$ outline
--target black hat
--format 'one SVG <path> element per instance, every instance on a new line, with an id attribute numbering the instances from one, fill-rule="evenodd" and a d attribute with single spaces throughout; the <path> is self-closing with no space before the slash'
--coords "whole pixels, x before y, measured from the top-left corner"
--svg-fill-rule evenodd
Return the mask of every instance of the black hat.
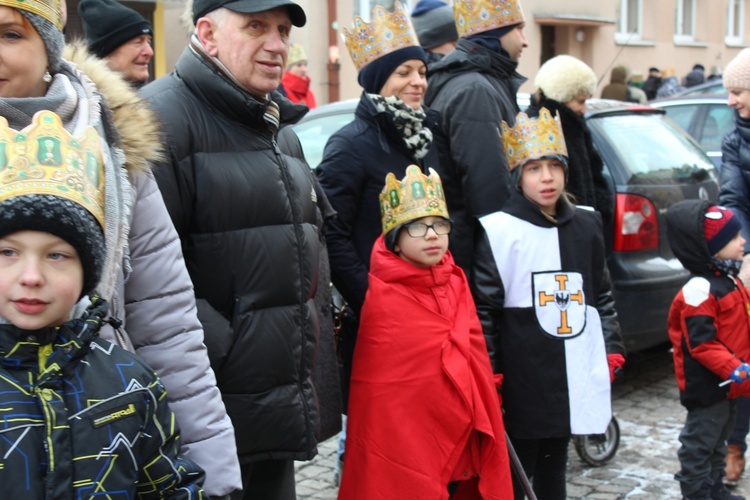
<path id="1" fill-rule="evenodd" d="M 91 51 L 99 58 L 104 58 L 126 42 L 141 35 L 153 35 L 151 24 L 137 12 L 113 0 L 81 0 L 78 6 L 78 11 L 81 18 L 86 40 Z"/>
<path id="2" fill-rule="evenodd" d="M 223 7 L 235 12 L 248 14 L 263 12 L 280 7 L 287 7 L 290 19 L 293 25 L 300 28 L 306 24 L 306 16 L 302 7 L 290 0 L 194 0 L 193 7 L 193 25 L 200 18 L 208 13 L 217 9 Z"/>
<path id="3" fill-rule="evenodd" d="M 390 76 L 400 65 L 409 60 L 416 59 L 426 62 L 425 53 L 421 46 L 409 46 L 386 54 L 371 62 L 362 68 L 358 74 L 358 82 L 367 93 L 378 94 Z"/>
<path id="4" fill-rule="evenodd" d="M 76 249 L 83 269 L 83 281 L 82 296 L 93 292 L 99 282 L 103 268 L 105 249 L 102 227 L 94 216 L 87 209 L 75 202 L 58 196 L 42 194 L 25 194 L 10 198 L 0 202 L 0 237 L 26 230 L 47 232 L 64 240 Z"/>

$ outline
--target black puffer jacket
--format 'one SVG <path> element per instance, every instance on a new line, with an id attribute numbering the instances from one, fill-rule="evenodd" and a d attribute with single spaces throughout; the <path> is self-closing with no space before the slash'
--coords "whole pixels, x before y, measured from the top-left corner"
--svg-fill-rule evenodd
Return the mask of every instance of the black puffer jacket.
<path id="1" fill-rule="evenodd" d="M 533 99 L 531 104 L 526 113 L 531 117 L 539 117 L 539 110 L 543 107 L 549 110 L 553 115 L 559 112 L 568 154 L 569 164 L 566 191 L 574 195 L 576 204 L 590 206 L 601 212 L 604 228 L 612 221 L 614 210 L 614 197 L 603 175 L 603 161 L 594 147 L 592 137 L 584 118 L 571 110 L 564 104 L 546 97 L 542 95 L 540 100 Z"/>
<path id="2" fill-rule="evenodd" d="M 512 126 L 519 109 L 516 99 L 516 91 L 526 79 L 516 72 L 517 62 L 465 39 L 459 39 L 456 49 L 428 69 L 428 89 L 425 100 L 427 106 L 440 113 L 441 118 L 435 137 L 440 159 L 440 172 L 451 216 L 455 223 L 451 239 L 451 251 L 457 264 L 469 274 L 473 253 L 473 218 L 500 210 L 509 194 L 508 177 L 500 133 L 500 123 L 505 121 Z"/>
<path id="3" fill-rule="evenodd" d="M 731 209 L 739 219 L 742 225 L 742 235 L 746 242 L 745 250 L 750 253 L 750 119 L 742 119 L 735 111 L 736 128 L 725 135 L 722 145 L 722 166 L 720 170 L 720 188 L 719 201 L 721 205 Z"/>
<path id="4" fill-rule="evenodd" d="M 170 159 L 153 169 L 182 244 L 188 270 L 194 283 L 200 319 L 204 327 L 206 345 L 228 413 L 233 422 L 241 464 L 264 459 L 308 460 L 315 455 L 318 412 L 311 376 L 318 335 L 318 319 L 313 298 L 318 283 L 320 239 L 316 225 L 316 198 L 312 175 L 303 158 L 288 156 L 281 151 L 263 119 L 265 106 L 234 85 L 188 47 L 177 63 L 175 71 L 143 88 L 141 92 L 162 118 Z M 294 105 L 274 91 L 271 98 L 279 104 L 282 124 L 297 122 L 308 108 Z"/>

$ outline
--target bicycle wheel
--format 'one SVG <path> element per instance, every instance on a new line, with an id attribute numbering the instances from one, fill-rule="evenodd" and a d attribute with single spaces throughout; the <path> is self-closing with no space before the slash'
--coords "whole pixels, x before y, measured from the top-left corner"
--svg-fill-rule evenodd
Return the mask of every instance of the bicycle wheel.
<path id="1" fill-rule="evenodd" d="M 613 416 L 604 434 L 581 435 L 573 436 L 576 452 L 583 461 L 590 465 L 597 467 L 605 465 L 616 453 L 619 446 L 620 438 L 620 432 L 619 425 L 615 417 Z"/>

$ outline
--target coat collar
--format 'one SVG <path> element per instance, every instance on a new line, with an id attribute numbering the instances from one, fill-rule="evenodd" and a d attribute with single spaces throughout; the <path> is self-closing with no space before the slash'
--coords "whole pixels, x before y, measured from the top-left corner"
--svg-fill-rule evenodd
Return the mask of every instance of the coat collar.
<path id="1" fill-rule="evenodd" d="M 268 105 L 259 101 L 242 89 L 230 81 L 211 64 L 189 47 L 187 47 L 177 62 L 175 69 L 175 75 L 182 80 L 194 95 L 230 119 L 249 126 L 262 128 L 266 127 L 263 115 Z M 294 104 L 275 90 L 270 94 L 270 98 L 280 106 L 281 126 L 296 123 L 309 111 L 307 106 Z"/>
<path id="2" fill-rule="evenodd" d="M 515 189 L 501 211 L 503 211 L 513 216 L 526 221 L 536 226 L 547 228 L 558 227 L 563 226 L 570 222 L 574 216 L 577 209 L 567 201 L 561 198 L 558 202 L 558 206 L 557 215 L 554 222 L 544 215 L 538 206 L 524 196 L 521 191 Z"/>

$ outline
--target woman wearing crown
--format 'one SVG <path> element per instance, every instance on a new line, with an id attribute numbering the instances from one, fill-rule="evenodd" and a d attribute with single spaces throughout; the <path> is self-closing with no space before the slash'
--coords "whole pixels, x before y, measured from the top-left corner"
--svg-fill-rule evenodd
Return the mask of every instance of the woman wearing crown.
<path id="1" fill-rule="evenodd" d="M 374 9 L 370 25 L 357 17 L 352 33 L 344 29 L 344 37 L 351 56 L 359 71 L 358 80 L 364 91 L 357 106 L 355 120 L 331 136 L 325 148 L 322 162 L 317 169 L 320 183 L 338 215 L 337 220 L 331 221 L 326 232 L 333 282 L 355 314 L 359 314 L 367 288 L 371 249 L 381 230 L 378 198 L 385 176 L 390 172 L 402 173 L 408 165 L 416 164 L 425 171 L 429 166 L 438 170 L 437 152 L 432 140 L 432 128 L 436 122 L 436 115 L 422 105 L 427 86 L 425 58 L 404 6 L 396 1 L 394 12 L 388 12 L 379 6 Z M 354 338 L 344 338 L 344 397 L 345 401 Z"/>
<path id="2" fill-rule="evenodd" d="M 60 0 L 0 0 L 0 118 L 0 140 L 13 137 L 15 141 L 0 146 L 0 169 L 8 171 L 9 152 L 14 153 L 13 168 L 33 177 L 35 162 L 66 164 L 68 172 L 80 171 L 81 179 L 92 175 L 91 161 L 103 163 L 105 252 L 102 276 L 95 291 L 110 304 L 109 315 L 124 320 L 122 329 L 103 328 L 102 337 L 142 356 L 161 377 L 180 425 L 187 452 L 207 473 L 206 490 L 211 496 L 228 494 L 240 485 L 233 432 L 209 365 L 200 324 L 197 320 L 191 282 L 186 271 L 178 239 L 147 163 L 160 158 L 158 123 L 120 76 L 107 68 L 106 63 L 87 54 L 81 46 L 69 47 L 64 59 L 63 10 Z M 46 109 L 61 119 L 51 119 L 44 137 L 31 144 L 33 138 L 16 133 L 30 125 L 34 116 Z M 71 175 L 59 189 L 85 190 L 86 182 Z M 94 137 L 72 142 L 64 137 L 83 137 L 86 130 L 96 131 Z M 33 154 L 38 143 L 38 154 Z"/>

